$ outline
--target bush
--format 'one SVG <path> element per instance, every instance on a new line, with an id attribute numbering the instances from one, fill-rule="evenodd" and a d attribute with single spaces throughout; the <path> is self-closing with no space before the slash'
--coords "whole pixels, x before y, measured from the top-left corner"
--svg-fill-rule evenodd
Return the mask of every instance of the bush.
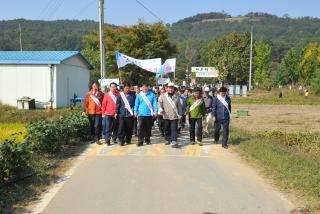
<path id="1" fill-rule="evenodd" d="M 0 183 L 3 183 L 17 179 L 18 179 L 33 171 L 31 162 L 32 152 L 31 144 L 27 141 L 17 144 L 17 142 L 5 140 L 0 146 Z"/>
<path id="2" fill-rule="evenodd" d="M 318 69 L 315 73 L 313 79 L 311 81 L 311 86 L 312 90 L 315 94 L 320 95 L 320 69 Z"/>
<path id="3" fill-rule="evenodd" d="M 57 119 L 53 120 L 42 120 L 37 122 L 31 123 L 27 126 L 28 136 L 28 140 L 33 143 L 35 149 L 41 151 L 45 152 L 54 153 L 61 151 L 63 145 L 73 140 L 86 140 L 89 136 L 89 123 L 87 117 L 83 116 L 79 113 L 73 113 L 67 116 L 61 116 Z"/>

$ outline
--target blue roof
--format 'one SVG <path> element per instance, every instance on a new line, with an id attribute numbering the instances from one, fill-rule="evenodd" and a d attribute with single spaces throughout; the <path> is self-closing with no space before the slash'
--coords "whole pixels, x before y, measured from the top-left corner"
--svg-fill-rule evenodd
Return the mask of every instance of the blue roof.
<path id="1" fill-rule="evenodd" d="M 81 54 L 79 51 L 0 51 L 0 64 L 61 64 L 65 61 L 75 56 L 79 56 L 83 59 L 90 69 L 94 68 L 93 67 Z"/>

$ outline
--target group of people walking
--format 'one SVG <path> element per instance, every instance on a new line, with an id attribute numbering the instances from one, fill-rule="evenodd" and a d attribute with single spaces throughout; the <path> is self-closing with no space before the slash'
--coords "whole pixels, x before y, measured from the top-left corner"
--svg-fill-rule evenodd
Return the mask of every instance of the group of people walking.
<path id="1" fill-rule="evenodd" d="M 223 148 L 228 148 L 229 125 L 231 117 L 231 100 L 227 93 L 227 87 L 221 87 L 216 94 L 214 89 L 210 91 L 210 87 L 180 88 L 171 83 L 161 88 L 155 87 L 151 89 L 148 84 L 143 84 L 141 88 L 138 87 L 134 88 L 128 85 L 124 85 L 118 89 L 116 83 L 110 83 L 108 92 L 102 93 L 99 82 L 93 81 L 90 90 L 86 96 L 83 108 L 83 114 L 87 114 L 90 123 L 91 133 L 94 142 L 99 142 L 103 141 L 108 145 L 119 143 L 120 146 L 131 143 L 133 134 L 137 136 L 137 146 L 141 146 L 144 144 L 151 144 L 151 140 L 152 128 L 157 120 L 161 136 L 164 137 L 165 144 L 174 147 L 179 147 L 178 139 L 181 131 L 189 123 L 190 144 L 197 144 L 202 147 L 202 137 L 209 137 L 209 123 L 214 124 L 214 144 L 219 142 L 221 126 L 223 130 L 222 144 Z"/>

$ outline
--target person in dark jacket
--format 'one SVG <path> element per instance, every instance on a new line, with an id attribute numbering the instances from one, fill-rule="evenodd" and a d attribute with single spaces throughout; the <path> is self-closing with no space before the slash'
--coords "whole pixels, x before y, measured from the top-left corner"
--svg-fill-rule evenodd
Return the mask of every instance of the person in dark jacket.
<path id="1" fill-rule="evenodd" d="M 130 94 L 130 89 L 129 85 L 125 85 L 123 90 L 118 97 L 116 103 L 117 108 L 116 109 L 117 116 L 119 117 L 119 121 L 118 138 L 120 142 L 120 146 L 124 146 L 124 143 L 128 144 L 132 143 L 131 142 L 133 131 L 134 115 L 133 110 L 135 101 L 135 97 L 131 92 Z"/>
<path id="2" fill-rule="evenodd" d="M 227 96 L 227 88 L 223 87 L 221 87 L 217 96 L 213 98 L 212 109 L 212 115 L 215 121 L 214 136 L 215 143 L 218 143 L 219 139 L 219 134 L 221 127 L 222 126 L 223 126 L 223 130 L 222 147 L 227 149 L 228 147 L 229 127 L 229 125 L 231 117 L 231 100 L 229 96 Z"/>

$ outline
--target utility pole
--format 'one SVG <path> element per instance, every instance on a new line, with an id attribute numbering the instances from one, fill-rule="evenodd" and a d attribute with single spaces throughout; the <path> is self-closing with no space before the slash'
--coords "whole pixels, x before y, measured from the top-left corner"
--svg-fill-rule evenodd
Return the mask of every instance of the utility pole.
<path id="1" fill-rule="evenodd" d="M 19 22 L 19 26 L 20 40 L 20 51 L 22 51 L 22 37 L 21 26 Z"/>
<path id="2" fill-rule="evenodd" d="M 252 60 L 253 44 L 253 26 L 251 26 L 251 34 L 250 49 L 250 61 L 249 76 L 249 91 L 251 91 L 252 87 Z"/>
<path id="3" fill-rule="evenodd" d="M 100 39 L 100 51 L 101 75 L 101 79 L 103 79 L 105 78 L 106 70 L 105 65 L 106 67 L 105 59 L 106 61 L 105 54 L 105 50 L 104 33 L 104 0 L 99 0 L 99 21 Z"/>

